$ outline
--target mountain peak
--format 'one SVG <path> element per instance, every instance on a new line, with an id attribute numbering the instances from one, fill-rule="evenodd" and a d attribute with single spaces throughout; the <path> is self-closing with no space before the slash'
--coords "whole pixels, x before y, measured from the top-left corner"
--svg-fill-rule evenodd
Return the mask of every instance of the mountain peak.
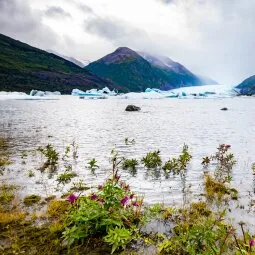
<path id="1" fill-rule="evenodd" d="M 131 49 L 127 47 L 119 47 L 113 52 L 98 60 L 100 62 L 102 62 L 106 64 L 111 64 L 128 61 L 132 59 L 138 58 L 140 57 L 136 52 Z"/>
<path id="2" fill-rule="evenodd" d="M 113 53 L 124 54 L 137 53 L 131 49 L 127 47 L 118 47 Z"/>

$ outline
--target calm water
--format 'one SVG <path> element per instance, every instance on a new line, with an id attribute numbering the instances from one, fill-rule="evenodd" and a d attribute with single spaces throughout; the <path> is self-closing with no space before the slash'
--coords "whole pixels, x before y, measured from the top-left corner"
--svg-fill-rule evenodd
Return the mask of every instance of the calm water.
<path id="1" fill-rule="evenodd" d="M 184 100 L 172 99 L 149 100 L 133 99 L 82 100 L 69 96 L 62 96 L 60 100 L 44 101 L 30 101 L 16 100 L 0 101 L 0 136 L 12 137 L 11 142 L 15 152 L 13 156 L 14 164 L 4 177 L 10 181 L 24 186 L 23 192 L 28 193 L 35 192 L 40 193 L 44 192 L 42 185 L 34 183 L 38 180 L 39 176 L 32 178 L 27 178 L 27 170 L 34 169 L 41 159 L 27 160 L 25 165 L 19 166 L 22 160 L 20 156 L 22 151 L 34 149 L 41 145 L 45 145 L 50 142 L 56 146 L 60 152 L 64 152 L 64 147 L 75 141 L 78 145 L 78 161 L 74 168 L 85 181 L 87 185 L 100 184 L 108 175 L 110 167 L 109 161 L 111 149 L 115 148 L 124 156 L 129 157 L 142 158 L 146 152 L 159 149 L 164 161 L 171 157 L 179 154 L 184 143 L 189 146 L 193 158 L 184 181 L 182 181 L 177 177 L 166 179 L 163 174 L 147 172 L 143 167 L 139 167 L 137 175 L 133 176 L 126 171 L 121 170 L 121 176 L 129 182 L 134 190 L 145 195 L 145 200 L 150 203 L 163 202 L 167 204 L 174 203 L 180 203 L 183 198 L 182 192 L 184 188 L 191 197 L 201 193 L 203 170 L 200 163 L 203 156 L 213 154 L 220 143 L 231 144 L 233 152 L 237 159 L 238 163 L 233 170 L 233 184 L 239 189 L 244 200 L 254 196 L 254 177 L 251 170 L 251 165 L 255 160 L 255 123 L 254 119 L 255 113 L 255 98 L 201 99 L 203 100 L 188 99 Z M 95 176 L 85 167 L 90 158 L 96 158 L 100 167 Z M 127 104 L 135 104 L 142 108 L 142 112 L 125 112 L 124 110 Z M 124 141 L 125 137 L 136 140 L 136 144 L 127 146 Z M 221 107 L 228 107 L 229 111 L 221 111 Z M 53 189 L 53 182 L 49 189 Z"/>

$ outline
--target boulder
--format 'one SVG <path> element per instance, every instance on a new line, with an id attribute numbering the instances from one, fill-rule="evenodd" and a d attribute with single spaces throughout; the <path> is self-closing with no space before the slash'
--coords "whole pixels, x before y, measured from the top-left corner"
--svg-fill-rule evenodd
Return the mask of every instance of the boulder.
<path id="1" fill-rule="evenodd" d="M 140 111 L 141 109 L 141 108 L 134 105 L 128 105 L 125 110 L 126 111 Z"/>

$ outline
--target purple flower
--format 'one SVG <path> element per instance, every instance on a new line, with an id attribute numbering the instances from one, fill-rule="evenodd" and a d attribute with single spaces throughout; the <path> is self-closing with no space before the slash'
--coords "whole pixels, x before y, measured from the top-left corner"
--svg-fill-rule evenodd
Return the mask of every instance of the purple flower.
<path id="1" fill-rule="evenodd" d="M 124 189 L 127 191 L 131 190 L 130 189 L 130 186 L 129 185 L 125 185 Z"/>
<path id="2" fill-rule="evenodd" d="M 103 185 L 98 185 L 98 189 L 101 190 L 103 189 Z"/>
<path id="3" fill-rule="evenodd" d="M 90 195 L 92 196 L 91 197 L 90 196 L 91 200 L 96 200 L 98 197 L 98 195 L 94 193 Z"/>
<path id="4" fill-rule="evenodd" d="M 72 194 L 67 197 L 67 201 L 69 201 L 70 203 L 74 203 L 77 199 L 79 197 L 74 194 Z"/>
<path id="5" fill-rule="evenodd" d="M 126 196 L 120 200 L 120 203 L 124 206 L 128 200 L 128 197 Z"/>
<path id="6" fill-rule="evenodd" d="M 120 178 L 120 175 L 117 175 L 116 173 L 115 178 L 117 182 L 118 182 Z"/>
<path id="7" fill-rule="evenodd" d="M 121 188 L 122 188 L 126 185 L 125 184 L 122 180 L 120 184 Z"/>
<path id="8" fill-rule="evenodd" d="M 134 202 L 133 201 L 132 206 L 138 206 L 138 203 Z"/>
<path id="9" fill-rule="evenodd" d="M 130 197 L 130 199 L 133 199 L 134 195 L 135 194 L 131 194 Z"/>
<path id="10" fill-rule="evenodd" d="M 255 246 L 255 239 L 251 239 L 249 242 L 250 247 Z"/>
<path id="11" fill-rule="evenodd" d="M 97 200 L 102 203 L 106 202 L 103 200 L 105 199 L 100 198 Z"/>

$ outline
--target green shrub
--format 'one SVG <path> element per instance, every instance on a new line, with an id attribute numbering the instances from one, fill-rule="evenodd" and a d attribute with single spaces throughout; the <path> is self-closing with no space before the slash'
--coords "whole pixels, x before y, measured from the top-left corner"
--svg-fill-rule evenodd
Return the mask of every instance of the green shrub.
<path id="1" fill-rule="evenodd" d="M 160 151 L 159 150 L 157 151 L 147 153 L 145 157 L 143 157 L 141 161 L 142 161 L 142 163 L 146 166 L 144 167 L 151 168 L 156 168 L 160 166 L 161 166 L 162 162 L 160 155 Z"/>

